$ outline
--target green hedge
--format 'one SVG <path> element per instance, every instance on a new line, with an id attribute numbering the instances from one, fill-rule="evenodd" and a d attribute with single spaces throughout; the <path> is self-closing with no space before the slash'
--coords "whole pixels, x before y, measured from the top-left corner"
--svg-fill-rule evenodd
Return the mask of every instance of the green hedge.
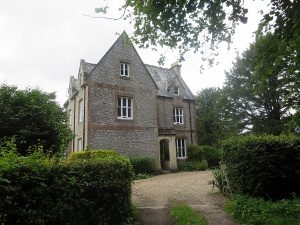
<path id="1" fill-rule="evenodd" d="M 222 159 L 226 166 L 230 186 L 233 192 L 238 193 L 243 193 L 255 196 L 261 196 L 267 198 L 277 199 L 294 196 L 300 193 L 300 138 L 295 136 L 271 136 L 248 136 L 231 138 L 222 143 L 223 153 Z"/>
<path id="2" fill-rule="evenodd" d="M 72 225 L 87 224 L 126 224 L 131 214 L 131 180 L 132 176 L 131 165 L 128 159 L 120 156 L 112 157 L 97 158 L 88 160 L 72 160 L 60 161 L 34 157 L 35 156 L 23 157 L 14 156 L 11 152 L 0 157 L 0 219 L 3 225 L 14 224 L 68 224 Z M 90 154 L 89 152 L 79 154 Z"/>
<path id="3" fill-rule="evenodd" d="M 201 146 L 203 152 L 204 158 L 208 163 L 208 166 L 211 168 L 219 166 L 220 161 L 221 159 L 221 155 L 220 151 L 216 148 L 211 146 Z"/>
<path id="4" fill-rule="evenodd" d="M 204 159 L 203 154 L 203 150 L 200 146 L 194 145 L 189 145 L 187 148 L 187 160 L 190 161 L 202 161 Z"/>
<path id="5" fill-rule="evenodd" d="M 155 170 L 155 159 L 150 157 L 133 157 L 129 159 L 133 167 L 133 170 L 135 174 L 152 174 Z"/>
<path id="6" fill-rule="evenodd" d="M 120 157 L 120 155 L 113 150 L 107 149 L 108 150 L 102 149 L 100 150 L 91 150 L 76 152 L 71 154 L 68 158 L 70 160 L 86 160 L 98 158 L 113 158 Z"/>
<path id="7" fill-rule="evenodd" d="M 235 195 L 230 197 L 229 201 L 225 205 L 225 210 L 229 213 L 242 224 L 263 225 L 284 225 L 282 224 L 291 225 L 300 225 L 300 199 L 288 200 L 283 200 L 276 202 L 266 201 L 260 198 L 256 198 L 239 195 Z"/>
<path id="8" fill-rule="evenodd" d="M 181 160 L 177 160 L 177 167 L 179 171 L 202 171 L 207 169 L 208 168 L 208 164 L 206 160 L 198 161 L 193 161 Z"/>

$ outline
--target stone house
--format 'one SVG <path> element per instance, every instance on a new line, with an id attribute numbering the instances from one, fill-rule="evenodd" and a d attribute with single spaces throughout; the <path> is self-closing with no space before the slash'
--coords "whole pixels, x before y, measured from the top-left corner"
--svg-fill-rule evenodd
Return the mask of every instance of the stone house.
<path id="1" fill-rule="evenodd" d="M 69 154 L 73 152 L 88 149 L 113 149 L 126 156 L 149 156 L 155 158 L 157 163 L 157 169 L 177 169 L 177 159 L 183 159 L 187 158 L 186 147 L 190 144 L 195 144 L 196 140 L 195 125 L 195 111 L 194 96 L 181 77 L 181 65 L 174 63 L 171 68 L 165 68 L 144 64 L 130 40 L 124 31 L 120 36 L 97 64 L 90 64 L 81 59 L 77 79 L 71 76 L 68 91 L 69 98 L 64 105 L 68 112 L 70 129 L 74 132 L 74 138 L 68 147 Z"/>

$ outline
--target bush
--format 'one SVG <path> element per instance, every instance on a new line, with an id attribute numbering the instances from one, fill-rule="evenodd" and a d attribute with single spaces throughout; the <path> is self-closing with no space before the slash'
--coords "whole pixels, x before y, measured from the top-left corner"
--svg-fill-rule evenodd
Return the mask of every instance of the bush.
<path id="1" fill-rule="evenodd" d="M 204 159 L 203 156 L 203 150 L 200 146 L 194 145 L 189 145 L 187 148 L 187 160 L 190 161 L 202 161 Z"/>
<path id="2" fill-rule="evenodd" d="M 155 170 L 155 159 L 150 157 L 134 157 L 129 159 L 133 167 L 133 170 L 135 174 L 150 174 L 154 172 Z"/>
<path id="3" fill-rule="evenodd" d="M 72 225 L 87 224 L 125 224 L 129 219 L 132 214 L 131 199 L 131 181 L 132 175 L 130 161 L 124 157 L 118 155 L 115 157 L 94 158 L 89 160 L 74 160 L 58 161 L 39 156 L 18 157 L 15 153 L 8 152 L 3 154 L 0 158 L 0 219 L 3 225 L 10 224 L 68 224 Z M 89 158 L 83 154 L 90 154 L 90 152 L 79 153 L 84 158 Z"/>
<path id="4" fill-rule="evenodd" d="M 120 157 L 120 155 L 113 150 L 106 150 L 103 149 L 99 150 L 89 150 L 72 153 L 69 157 L 69 160 L 88 160 L 98 158 L 109 158 Z"/>
<path id="5" fill-rule="evenodd" d="M 300 200 L 283 200 L 275 202 L 266 201 L 260 198 L 256 198 L 239 195 L 235 195 L 237 196 L 232 196 L 225 206 L 225 210 L 234 216 L 239 222 L 244 224 L 263 225 L 280 225 L 284 224 L 291 225 L 299 225 L 300 217 Z"/>
<path id="6" fill-rule="evenodd" d="M 209 146 L 201 146 L 203 152 L 204 158 L 208 163 L 208 165 L 210 168 L 219 166 L 219 163 L 221 159 L 220 151 L 217 149 L 213 147 Z"/>
<path id="7" fill-rule="evenodd" d="M 245 136 L 243 137 L 237 137 L 226 140 L 222 143 L 223 151 L 223 160 L 227 169 L 227 174 L 232 191 L 238 193 L 243 193 L 255 196 L 261 196 L 267 198 L 278 199 L 286 197 L 290 197 L 299 194 L 300 182 L 300 138 L 293 136 Z"/>
<path id="8" fill-rule="evenodd" d="M 208 167 L 207 161 L 206 160 L 198 161 L 191 161 L 181 160 L 177 160 L 177 166 L 180 171 L 202 171 L 207 169 Z"/>

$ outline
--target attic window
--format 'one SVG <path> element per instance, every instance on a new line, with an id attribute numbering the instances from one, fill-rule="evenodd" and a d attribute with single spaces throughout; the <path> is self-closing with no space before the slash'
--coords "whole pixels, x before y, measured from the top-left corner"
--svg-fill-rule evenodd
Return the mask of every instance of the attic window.
<path id="1" fill-rule="evenodd" d="M 178 86 L 174 86 L 174 95 L 179 95 L 179 87 Z"/>
<path id="2" fill-rule="evenodd" d="M 129 77 L 129 64 L 127 63 L 121 62 L 120 65 L 120 76 Z"/>

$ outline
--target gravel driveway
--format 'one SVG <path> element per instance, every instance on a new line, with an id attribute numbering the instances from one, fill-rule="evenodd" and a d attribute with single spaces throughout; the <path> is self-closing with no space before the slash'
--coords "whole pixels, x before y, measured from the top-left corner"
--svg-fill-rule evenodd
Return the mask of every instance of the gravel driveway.
<path id="1" fill-rule="evenodd" d="M 190 205 L 197 211 L 203 212 L 210 224 L 217 225 L 235 225 L 235 224 L 228 215 L 224 213 L 221 206 L 222 206 L 225 200 L 221 195 L 217 194 L 217 189 L 212 189 L 212 186 L 207 183 L 213 179 L 211 171 L 200 171 L 198 172 L 190 172 L 170 173 L 152 177 L 148 179 L 135 181 L 133 185 L 133 201 L 139 208 L 146 209 L 152 209 L 167 208 L 173 201 L 180 202 Z"/>

